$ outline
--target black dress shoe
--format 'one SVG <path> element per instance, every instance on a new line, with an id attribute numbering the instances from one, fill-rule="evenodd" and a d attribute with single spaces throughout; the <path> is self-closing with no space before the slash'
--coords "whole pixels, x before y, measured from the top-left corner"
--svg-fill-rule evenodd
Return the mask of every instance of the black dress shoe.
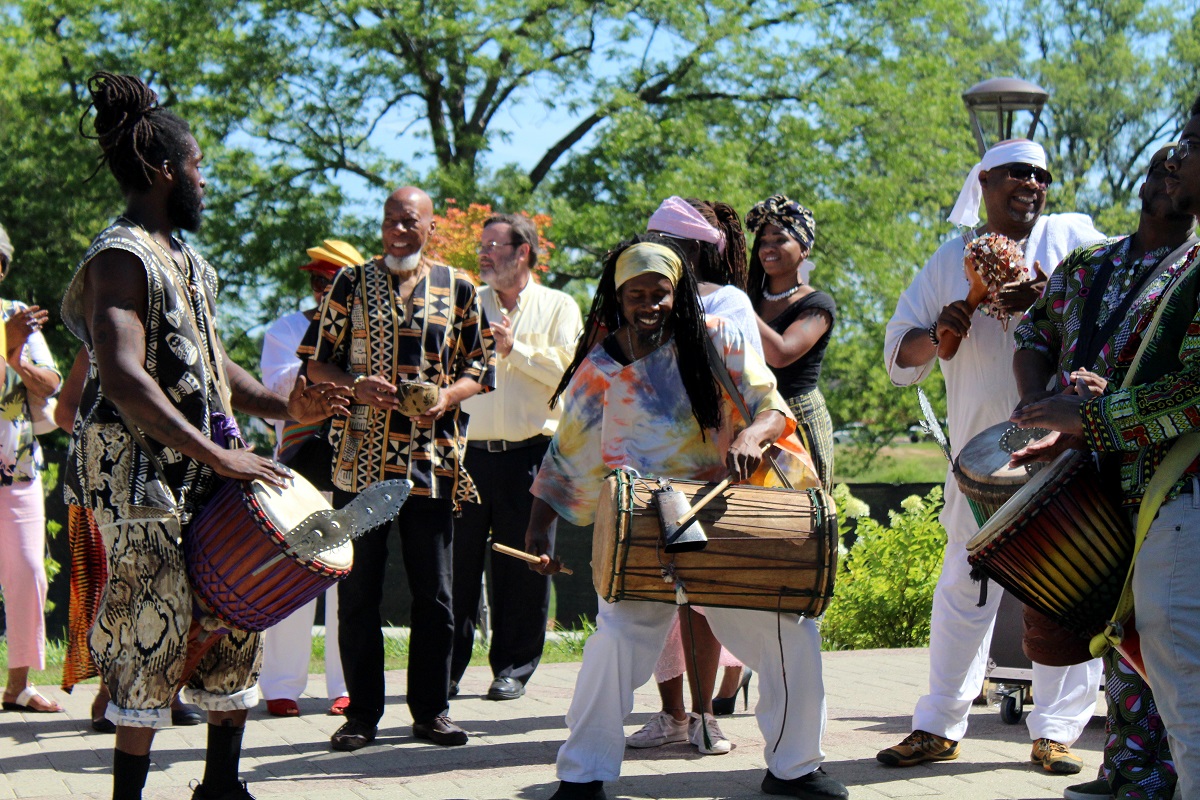
<path id="1" fill-rule="evenodd" d="M 607 800 L 602 781 L 581 782 L 560 781 L 559 788 L 549 800 Z"/>
<path id="2" fill-rule="evenodd" d="M 495 679 L 491 684 L 486 695 L 486 699 L 495 701 L 512 700 L 518 699 L 525 694 L 525 686 L 519 681 L 510 677 L 501 677 Z"/>
<path id="3" fill-rule="evenodd" d="M 91 720 L 91 727 L 95 732 L 108 734 L 112 734 L 116 732 L 116 725 L 105 717 L 101 716 Z"/>
<path id="4" fill-rule="evenodd" d="M 195 785 L 193 790 L 192 800 L 256 800 L 248 791 L 247 785 L 245 781 L 239 780 L 236 788 L 220 793 L 214 793 L 202 784 Z"/>
<path id="5" fill-rule="evenodd" d="M 467 732 L 452 722 L 449 716 L 439 716 L 428 722 L 413 722 L 413 733 L 418 738 L 425 739 L 442 746 L 453 746 L 466 745 L 468 738 Z"/>
<path id="6" fill-rule="evenodd" d="M 804 800 L 846 800 L 850 794 L 842 783 L 827 775 L 823 770 L 819 768 L 808 774 L 794 779 L 786 780 L 776 777 L 768 770 L 761 786 L 762 791 L 767 794 L 795 797 Z"/>
<path id="7" fill-rule="evenodd" d="M 331 736 L 331 746 L 333 750 L 344 751 L 355 751 L 371 743 L 376 738 L 377 730 L 376 726 L 354 720 L 348 720 Z"/>
<path id="8" fill-rule="evenodd" d="M 207 717 L 206 713 L 195 704 L 181 703 L 178 708 L 172 707 L 171 712 L 172 724 L 175 726 L 193 726 L 198 725 L 206 721 Z"/>

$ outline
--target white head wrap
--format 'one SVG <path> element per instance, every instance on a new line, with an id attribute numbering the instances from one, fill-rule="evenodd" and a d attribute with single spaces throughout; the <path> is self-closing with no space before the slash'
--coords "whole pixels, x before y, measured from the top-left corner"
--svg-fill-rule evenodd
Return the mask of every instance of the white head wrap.
<path id="1" fill-rule="evenodd" d="M 1042 146 L 1027 139 L 1013 139 L 997 143 L 987 150 L 980 162 L 974 165 L 967 178 L 948 218 L 952 223 L 973 228 L 980 220 L 979 209 L 982 198 L 982 187 L 979 181 L 979 174 L 984 171 L 1010 163 L 1029 164 L 1043 169 L 1047 168 L 1046 154 Z"/>

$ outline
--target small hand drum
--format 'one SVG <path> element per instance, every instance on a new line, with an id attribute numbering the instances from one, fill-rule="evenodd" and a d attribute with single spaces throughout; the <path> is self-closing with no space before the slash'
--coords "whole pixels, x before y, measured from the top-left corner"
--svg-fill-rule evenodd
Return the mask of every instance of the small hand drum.
<path id="1" fill-rule="evenodd" d="M 400 405 L 400 412 L 407 416 L 419 416 L 425 413 L 438 402 L 440 390 L 436 384 L 425 382 L 403 382 L 397 386 L 397 395 Z"/>

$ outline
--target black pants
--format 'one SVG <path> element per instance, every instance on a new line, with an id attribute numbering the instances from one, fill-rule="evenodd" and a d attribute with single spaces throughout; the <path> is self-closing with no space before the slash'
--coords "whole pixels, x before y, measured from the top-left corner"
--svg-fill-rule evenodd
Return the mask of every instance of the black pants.
<path id="1" fill-rule="evenodd" d="M 427 722 L 447 712 L 451 652 L 453 647 L 452 574 L 452 500 L 409 497 L 397 518 L 403 560 L 413 600 L 407 676 L 407 703 L 414 722 Z M 339 584 L 339 644 L 350 704 L 345 713 L 347 718 L 377 726 L 384 709 L 384 650 L 380 606 L 383 593 L 391 523 L 369 531 L 353 541 L 354 561 L 350 575 Z M 334 506 L 340 508 L 354 498 L 353 493 L 334 491 Z"/>
<path id="2" fill-rule="evenodd" d="M 544 645 L 550 598 L 550 578 L 531 571 L 523 561 L 493 552 L 488 545 L 489 532 L 493 541 L 523 550 L 532 501 L 529 490 L 549 443 L 494 453 L 469 446 L 464 467 L 473 478 L 482 497 L 482 504 L 464 504 L 461 518 L 456 521 L 454 535 L 454 616 L 455 638 L 451 677 L 459 681 L 469 663 L 479 617 L 479 602 L 485 565 L 490 555 L 491 577 L 491 619 L 492 635 L 489 659 L 494 677 L 510 677 L 526 684 L 538 665 Z"/>

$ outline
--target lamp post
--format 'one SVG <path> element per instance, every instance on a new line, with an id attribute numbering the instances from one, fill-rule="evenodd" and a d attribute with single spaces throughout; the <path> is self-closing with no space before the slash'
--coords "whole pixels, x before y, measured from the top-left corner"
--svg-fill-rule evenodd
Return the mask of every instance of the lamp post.
<path id="1" fill-rule="evenodd" d="M 1002 77 L 985 80 L 971 87 L 961 95 L 969 113 L 972 129 L 980 156 L 984 154 L 989 146 L 985 138 L 984 124 L 980 117 L 995 113 L 997 122 L 997 142 L 1011 138 L 1015 116 L 1017 111 L 1030 111 L 1033 117 L 1026 138 L 1032 139 L 1043 108 L 1049 96 L 1045 90 L 1033 83 L 1013 77 Z"/>

